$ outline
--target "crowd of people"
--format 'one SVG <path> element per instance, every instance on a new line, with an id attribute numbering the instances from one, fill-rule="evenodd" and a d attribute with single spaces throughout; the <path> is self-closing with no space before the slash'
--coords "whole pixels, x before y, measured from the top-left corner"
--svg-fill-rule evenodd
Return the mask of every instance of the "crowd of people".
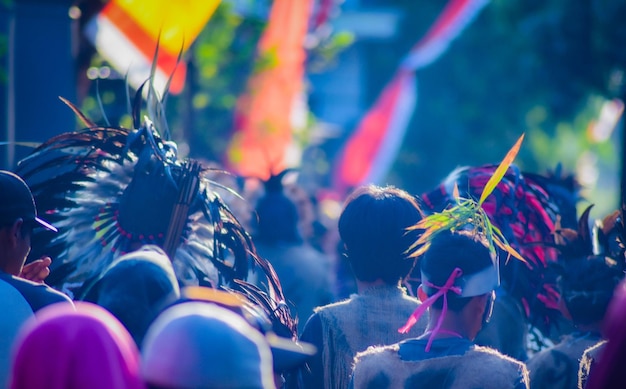
<path id="1" fill-rule="evenodd" d="M 558 257 L 541 269 L 548 284 L 553 276 L 557 303 L 551 308 L 563 318 L 546 333 L 541 351 L 528 346 L 529 317 L 534 305 L 513 295 L 505 268 L 512 261 L 502 247 L 495 246 L 485 230 L 472 226 L 433 232 L 423 256 L 414 257 L 415 244 L 427 231 L 413 227 L 442 213 L 431 208 L 433 198 L 416 196 L 398 188 L 367 185 L 356 188 L 345 199 L 336 224 L 337 241 L 324 246 L 338 249 L 324 252 L 314 239 L 316 230 L 310 220 L 302 227 L 314 204 L 301 191 L 299 200 L 281 183 L 282 175 L 270 177 L 256 201 L 247 227 L 257 255 L 271 263 L 264 279 L 251 267 L 241 290 L 201 282 L 191 283 L 182 278 L 169 252 L 153 242 L 138 244 L 89 277 L 72 297 L 45 284 L 54 257 L 27 258 L 34 243 L 32 232 L 42 228 L 55 235 L 57 227 L 39 217 L 32 192 L 24 180 L 12 172 L 0 171 L 0 336 L 0 384 L 9 388 L 401 388 L 605 388 L 626 386 L 626 376 L 620 366 L 626 356 L 623 306 L 626 296 L 623 217 L 619 210 L 594 224 L 589 219 L 589 209 L 581 215 L 576 226 L 563 226 L 556 210 L 551 244 L 534 245 L 532 250 L 556 250 Z M 274 273 L 284 300 L 277 301 L 270 286 Z M 485 339 L 510 337 L 515 349 Z M 338 270 L 343 260 L 350 266 L 350 280 Z M 515 309 L 516 320 L 492 320 L 507 315 L 506 309 Z M 340 285 L 355 285 L 348 295 L 342 294 Z M 285 313 L 295 320 L 281 319 L 282 328 L 275 319 Z M 529 214 L 512 214 L 520 220 Z M 332 225 L 322 232 L 333 234 Z"/>

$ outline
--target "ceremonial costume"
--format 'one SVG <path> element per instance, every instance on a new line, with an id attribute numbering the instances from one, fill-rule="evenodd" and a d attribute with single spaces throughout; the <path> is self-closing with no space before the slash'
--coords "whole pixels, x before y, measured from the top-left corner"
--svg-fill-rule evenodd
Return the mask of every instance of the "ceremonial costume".
<path id="1" fill-rule="evenodd" d="M 516 165 L 512 164 L 481 206 L 491 221 L 500 230 L 509 244 L 519 252 L 526 262 L 508 260 L 506 254 L 500 256 L 502 284 L 497 292 L 498 296 L 504 296 L 494 307 L 493 321 L 485 325 L 474 341 L 478 344 L 495 348 L 501 352 L 520 360 L 526 360 L 528 326 L 534 326 L 545 334 L 550 333 L 553 323 L 561 317 L 558 307 L 559 296 L 556 287 L 556 276 L 549 271 L 549 264 L 556 262 L 558 254 L 553 245 L 553 233 L 558 214 L 563 226 L 576 226 L 576 203 L 579 197 L 579 186 L 572 176 L 563 176 L 559 167 L 546 176 L 521 171 Z M 484 186 L 496 169 L 497 165 L 485 165 L 458 168 L 449 174 L 440 186 L 429 192 L 422 194 L 423 208 L 438 212 L 455 203 L 453 194 L 455 185 L 461 192 L 460 197 L 465 198 L 479 199 Z"/>
<path id="2" fill-rule="evenodd" d="M 31 258 L 39 258 L 43 252 L 54 259 L 50 267 L 51 273 L 47 281 L 52 286 L 65 292 L 75 299 L 83 298 L 87 287 L 120 256 L 133 251 L 146 244 L 157 245 L 165 251 L 172 263 L 178 282 L 183 285 L 198 285 L 238 287 L 234 280 L 246 280 L 250 271 L 264 279 L 265 291 L 278 301 L 284 299 L 275 275 L 265 260 L 257 257 L 251 238 L 213 188 L 214 182 L 207 178 L 208 167 L 193 159 L 179 157 L 176 143 L 171 141 L 163 106 L 149 81 L 136 95 L 132 110 L 133 128 L 98 126 L 87 118 L 75 107 L 67 102 L 87 127 L 83 130 L 61 134 L 46 141 L 18 164 L 16 171 L 31 186 L 39 211 L 58 227 L 58 235 L 35 231 Z M 149 86 L 144 117 L 142 94 Z"/>
<path id="3" fill-rule="evenodd" d="M 423 352 L 429 340 L 423 339 L 412 339 L 391 346 L 381 347 L 372 347 L 355 357 L 355 367 L 353 375 L 353 388 L 415 388 L 439 388 L 454 389 L 471 388 L 494 389 L 512 388 L 520 389 L 529 387 L 527 371 L 524 364 L 489 348 L 473 345 L 468 339 L 450 338 L 433 340 L 429 352 Z"/>
<path id="4" fill-rule="evenodd" d="M 442 302 L 441 312 L 435 326 L 418 338 L 410 339 L 387 347 L 373 347 L 356 355 L 353 373 L 353 388 L 398 388 L 402 387 L 421 388 L 528 388 L 527 371 L 524 364 L 489 348 L 477 346 L 457 332 L 447 330 L 443 327 L 444 319 L 448 311 L 449 298 L 453 295 L 466 299 L 491 294 L 483 320 L 488 321 L 492 311 L 494 290 L 498 285 L 499 275 L 496 261 L 482 270 L 464 276 L 461 267 L 456 267 L 442 286 L 432 281 L 433 277 L 421 268 L 422 290 L 429 296 L 414 312 L 399 332 L 406 333 L 422 318 L 427 309 L 438 302 Z M 486 246 L 483 250 L 489 255 Z M 442 338 L 437 336 L 451 336 Z"/>
<path id="5" fill-rule="evenodd" d="M 591 371 L 598 362 L 598 359 L 606 345 L 606 341 L 600 341 L 583 352 L 579 365 L 578 372 L 577 388 L 584 389 L 585 387 Z"/>
<path id="6" fill-rule="evenodd" d="M 562 341 L 553 347 L 543 350 L 529 359 L 526 363 L 529 371 L 530 377 L 531 388 L 570 389 L 577 387 L 578 379 L 579 363 L 585 350 L 599 342 L 602 339 L 599 333 L 587 333 L 576 332 L 564 337 Z"/>
<path id="7" fill-rule="evenodd" d="M 357 188 L 348 196 L 338 221 L 338 231 L 359 292 L 344 301 L 318 308 L 306 325 L 301 338 L 317 346 L 320 353 L 301 372 L 304 388 L 333 388 L 344 389 L 348 386 L 354 355 L 370 346 L 391 344 L 411 336 L 397 333 L 397 329 L 420 304 L 418 300 L 408 296 L 404 288 L 400 287 L 402 280 L 407 277 L 415 263 L 410 253 L 410 246 L 417 238 L 417 232 L 408 230 L 423 218 L 423 214 L 415 197 L 400 189 L 393 187 L 380 187 L 373 185 L 365 185 Z M 422 320 L 415 331 L 415 335 L 425 327 L 426 320 Z"/>
<path id="8" fill-rule="evenodd" d="M 347 300 L 318 308 L 313 316 L 309 319 L 300 339 L 315 345 L 320 351 L 310 364 L 311 374 L 305 374 L 305 387 L 347 388 L 355 354 L 374 345 L 389 345 L 423 332 L 426 325 L 426 317 L 421 320 L 409 334 L 398 334 L 398 328 L 405 322 L 407 317 L 420 305 L 418 300 L 407 295 L 403 288 L 388 285 L 368 289 L 357 295 L 353 295 Z"/>
<path id="9" fill-rule="evenodd" d="M 585 330 L 576 331 L 564 337 L 560 343 L 533 356 L 528 362 L 532 388 L 577 388 L 579 379 L 579 366 L 585 366 L 586 371 L 583 375 L 588 376 L 591 361 L 580 362 L 589 358 L 586 350 L 602 341 L 603 337 L 600 331 L 606 331 L 607 308 L 614 297 L 614 291 L 623 276 L 624 266 L 619 259 L 622 255 L 611 251 L 613 245 L 609 245 L 607 240 L 599 239 L 594 249 L 594 237 L 606 236 L 607 231 L 616 225 L 617 213 L 610 215 L 594 225 L 601 228 L 593 233 L 590 227 L 589 216 L 592 204 L 581 215 L 577 230 L 562 228 L 559 224 L 554 232 L 555 242 L 560 252 L 559 260 L 560 270 L 559 287 L 564 307 L 574 326 Z M 603 255 L 595 255 L 598 251 Z"/>
<path id="10" fill-rule="evenodd" d="M 161 247 L 171 264 L 174 280 L 169 273 L 163 301 L 150 301 L 160 306 L 169 300 L 169 294 L 180 286 L 203 286 L 240 292 L 268 313 L 272 326 L 280 336 L 296 340 L 296 324 L 287 307 L 277 275 L 269 262 L 258 256 L 250 236 L 214 188 L 220 185 L 208 179 L 208 172 L 216 170 L 197 160 L 179 156 L 176 143 L 171 140 L 160 93 L 155 90 L 151 78 L 137 92 L 131 107 L 132 128 L 97 125 L 70 103 L 64 100 L 83 122 L 85 129 L 60 134 L 44 142 L 18 164 L 16 171 L 32 188 L 39 212 L 58 227 L 58 233 L 53 235 L 45 231 L 35 231 L 32 236 L 33 248 L 29 258 L 38 258 L 44 253 L 53 258 L 47 283 L 78 300 L 92 298 L 100 301 L 103 296 L 114 310 L 123 310 L 122 289 L 134 286 L 117 284 L 115 297 L 107 287 L 130 262 L 115 262 L 121 257 L 149 244 Z M 138 313 L 147 316 L 134 321 L 144 328 L 153 311 Z M 246 282 L 250 274 L 254 275 L 261 288 Z"/>
<path id="11" fill-rule="evenodd" d="M 500 285 L 499 263 L 495 248 L 495 244 L 520 259 L 519 253 L 509 247 L 499 231 L 494 229 L 481 206 L 493 187 L 488 183 L 479 201 L 457 197 L 459 190 L 455 190 L 454 204 L 442 212 L 427 216 L 412 228 L 423 231 L 413 246 L 418 248 L 412 255 L 419 258 L 421 284 L 418 291 L 422 303 L 408 318 L 407 322 L 397 331 L 404 334 L 409 332 L 428 310 L 430 314 L 427 331 L 418 338 L 413 338 L 390 346 L 374 347 L 356 355 L 351 384 L 356 388 L 528 388 L 528 379 L 525 365 L 492 349 L 476 346 L 472 342 L 479 330 L 491 318 L 495 296 L 495 289 Z M 510 151 L 507 160 L 511 161 L 515 155 Z M 497 184 L 496 177 L 489 181 Z"/>

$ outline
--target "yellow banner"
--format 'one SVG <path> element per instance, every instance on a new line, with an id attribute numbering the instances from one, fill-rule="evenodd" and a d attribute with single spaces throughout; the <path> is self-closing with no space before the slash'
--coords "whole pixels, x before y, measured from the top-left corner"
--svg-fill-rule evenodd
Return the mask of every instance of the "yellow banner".
<path id="1" fill-rule="evenodd" d="M 156 41 L 160 34 L 159 45 L 172 54 L 180 51 L 182 46 L 183 51 L 188 48 L 206 24 L 219 4 L 221 0 L 113 0 L 116 5 L 124 11 L 142 30 Z"/>

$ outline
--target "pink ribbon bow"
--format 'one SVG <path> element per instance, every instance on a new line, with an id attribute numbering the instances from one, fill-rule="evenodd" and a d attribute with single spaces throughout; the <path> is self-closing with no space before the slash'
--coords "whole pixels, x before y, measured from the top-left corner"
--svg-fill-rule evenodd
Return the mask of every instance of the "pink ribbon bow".
<path id="1" fill-rule="evenodd" d="M 437 286 L 427 281 L 423 284 L 431 288 L 437 289 L 437 292 L 424 301 L 413 313 L 408 319 L 405 325 L 398 330 L 399 333 L 407 333 L 410 329 L 419 319 L 426 310 L 436 301 L 443 296 L 443 305 L 442 312 L 435 327 L 430 334 L 428 342 L 425 351 L 429 351 L 433 340 L 439 331 L 447 311 L 447 292 L 450 291 L 460 295 L 461 293 L 461 288 L 454 285 L 455 280 L 462 275 L 462 270 L 457 267 L 452 272 L 443 286 Z"/>

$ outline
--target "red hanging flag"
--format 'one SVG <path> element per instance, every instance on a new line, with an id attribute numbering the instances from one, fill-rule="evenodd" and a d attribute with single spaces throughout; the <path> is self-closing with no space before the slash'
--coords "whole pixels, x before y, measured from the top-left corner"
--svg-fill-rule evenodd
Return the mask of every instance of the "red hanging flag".
<path id="1" fill-rule="evenodd" d="M 248 82 L 248 91 L 238 100 L 234 133 L 229 147 L 226 165 L 240 175 L 258 177 L 264 179 L 269 178 L 271 172 L 277 173 L 286 167 L 285 156 L 292 143 L 292 129 L 291 118 L 295 102 L 302 90 L 302 81 L 306 54 L 303 45 L 307 30 L 308 21 L 311 10 L 311 0 L 274 0 L 268 23 L 258 46 L 257 69 Z"/>
<path id="2" fill-rule="evenodd" d="M 445 51 L 452 40 L 472 21 L 488 0 L 451 0 L 422 39 L 416 44 L 405 58 L 396 74 L 380 95 L 374 105 L 365 115 L 339 155 L 333 171 L 333 184 L 336 190 L 344 193 L 351 188 L 366 183 L 377 183 L 383 180 L 395 159 L 413 112 L 416 100 L 415 71 L 433 62 Z"/>

